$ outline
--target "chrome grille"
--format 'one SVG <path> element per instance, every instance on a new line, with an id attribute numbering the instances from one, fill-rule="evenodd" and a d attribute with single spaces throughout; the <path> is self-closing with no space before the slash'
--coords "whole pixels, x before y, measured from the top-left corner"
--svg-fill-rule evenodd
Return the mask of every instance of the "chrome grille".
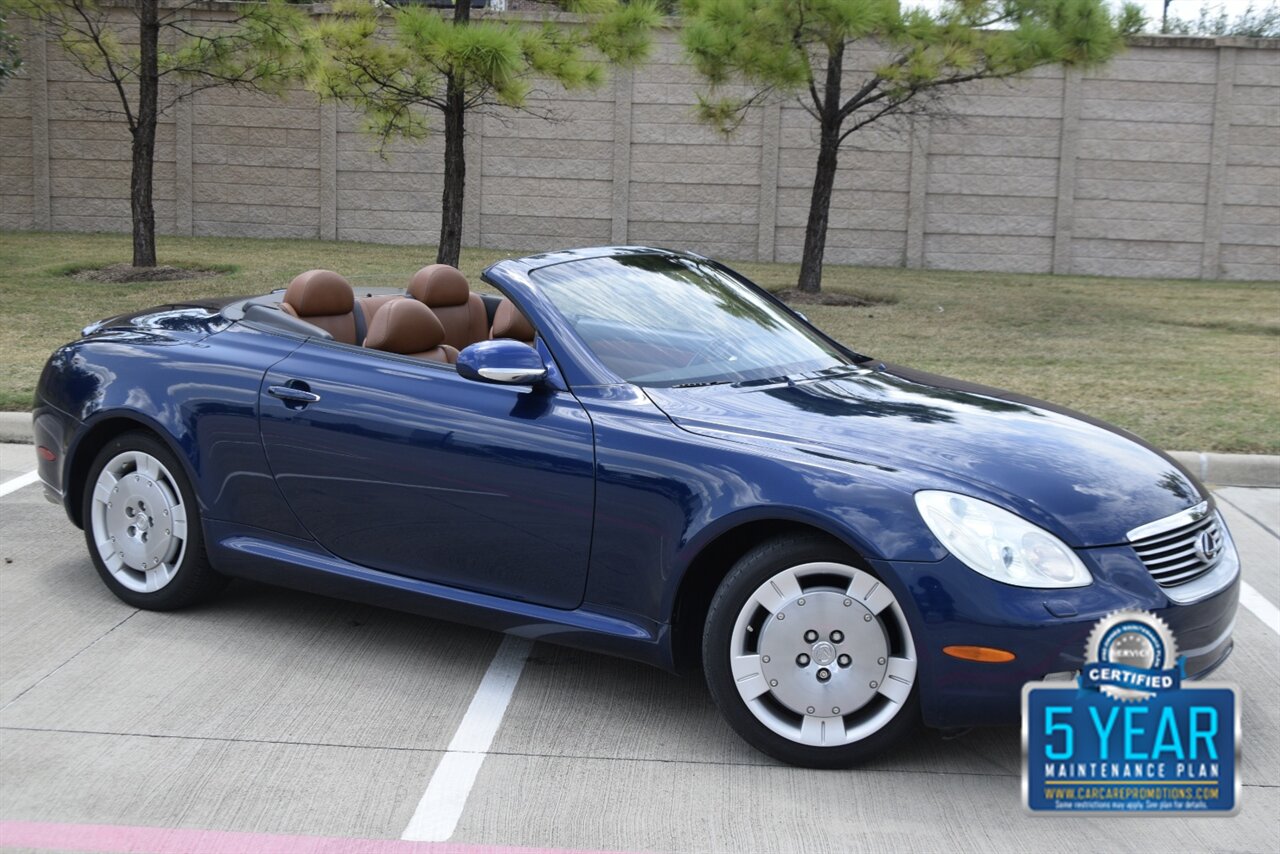
<path id="1" fill-rule="evenodd" d="M 1210 511 L 1206 502 L 1192 509 L 1160 521 L 1148 524 L 1129 532 L 1129 542 L 1158 584 L 1163 587 L 1173 587 L 1191 582 L 1213 569 L 1220 561 L 1224 552 L 1225 540 L 1218 513 Z"/>

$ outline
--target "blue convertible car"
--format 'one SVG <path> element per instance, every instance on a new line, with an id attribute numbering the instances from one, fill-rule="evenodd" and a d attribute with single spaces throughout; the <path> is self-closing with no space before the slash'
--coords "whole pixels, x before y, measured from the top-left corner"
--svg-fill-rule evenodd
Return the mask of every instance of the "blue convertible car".
<path id="1" fill-rule="evenodd" d="M 243 299 L 171 305 L 95 323 L 50 358 L 39 384 L 34 421 L 44 488 L 85 532 L 91 559 L 111 592 L 137 608 L 172 609 L 199 601 L 240 576 L 633 658 L 671 670 L 702 669 L 714 700 L 741 737 L 771 756 L 806 766 L 848 766 L 902 738 L 920 723 L 943 729 L 1017 721 L 1019 689 L 1028 679 L 1069 678 L 1080 667 L 1087 633 L 1099 617 L 1126 606 L 1155 611 L 1174 629 L 1191 677 L 1206 674 L 1230 654 L 1240 561 L 1210 494 L 1169 456 L 1116 429 L 1050 404 L 881 362 L 846 348 L 738 273 L 697 255 L 637 246 L 548 253 L 497 263 L 482 274 L 504 297 L 473 293 L 459 270 L 426 266 L 404 290 L 358 293 L 337 273 L 313 269 L 275 293 Z"/>

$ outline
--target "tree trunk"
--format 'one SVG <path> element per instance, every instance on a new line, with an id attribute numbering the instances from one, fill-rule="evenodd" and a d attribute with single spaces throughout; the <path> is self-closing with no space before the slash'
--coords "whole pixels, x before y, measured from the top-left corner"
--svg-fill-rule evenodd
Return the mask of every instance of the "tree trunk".
<path id="1" fill-rule="evenodd" d="M 444 117 L 445 143 L 445 164 L 441 209 L 441 227 L 436 262 L 458 267 L 460 259 L 465 191 L 465 89 L 462 81 L 452 73 L 447 75 Z M 453 26 L 466 26 L 469 20 L 470 0 L 455 0 Z"/>
<path id="2" fill-rule="evenodd" d="M 442 199 L 440 236 L 436 262 L 457 267 L 459 263 L 462 238 L 463 210 L 465 193 L 464 109 L 464 92 L 449 78 L 444 119 L 445 147 L 445 163 Z"/>
<path id="3" fill-rule="evenodd" d="M 158 65 L 158 43 L 159 37 L 158 0 L 138 0 L 137 6 L 140 26 L 140 58 L 137 107 L 132 135 L 132 157 L 130 191 L 132 227 L 132 264 L 136 267 L 154 267 L 156 263 L 155 218 L 153 199 L 153 180 L 159 80 Z"/>
<path id="4" fill-rule="evenodd" d="M 840 116 L 842 79 L 843 43 L 828 58 L 823 100 L 820 106 L 820 144 L 806 229 L 798 288 L 801 292 L 814 293 L 820 292 L 825 246 L 833 187 L 837 169 L 842 120 Z"/>
<path id="5" fill-rule="evenodd" d="M 829 134 L 824 130 L 820 139 L 820 146 L 806 229 L 798 289 L 803 292 L 816 293 L 820 291 L 826 238 L 829 224 L 829 213 L 838 160 L 838 132 Z"/>

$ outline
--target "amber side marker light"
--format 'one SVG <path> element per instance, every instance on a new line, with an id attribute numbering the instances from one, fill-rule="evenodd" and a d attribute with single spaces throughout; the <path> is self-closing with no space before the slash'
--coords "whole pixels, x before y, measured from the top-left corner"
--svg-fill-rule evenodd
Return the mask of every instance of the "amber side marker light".
<path id="1" fill-rule="evenodd" d="M 36 449 L 38 454 L 43 460 L 53 462 L 56 458 L 56 454 L 48 448 L 44 446 L 40 446 Z"/>
<path id="2" fill-rule="evenodd" d="M 1003 663 L 1015 660 L 1015 655 L 1009 651 L 983 646 L 951 645 L 943 648 L 944 653 L 955 658 L 966 660 L 990 663 Z"/>

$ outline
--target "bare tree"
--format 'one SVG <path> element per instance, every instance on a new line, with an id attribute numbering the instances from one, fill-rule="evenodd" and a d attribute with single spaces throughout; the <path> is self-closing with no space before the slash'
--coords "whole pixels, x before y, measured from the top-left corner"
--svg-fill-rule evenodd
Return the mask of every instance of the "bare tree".
<path id="1" fill-rule="evenodd" d="M 45 31 L 84 73 L 111 86 L 119 106 L 96 110 L 126 124 L 131 137 L 130 205 L 132 225 L 132 265 L 147 268 L 157 264 L 153 194 L 156 130 L 160 117 L 180 100 L 208 88 L 225 86 L 275 92 L 301 73 L 298 42 L 292 35 L 301 31 L 306 13 L 280 0 L 237 3 L 237 14 L 219 21 L 198 12 L 199 0 L 131 0 L 119 3 L 103 3 L 98 0 L 10 0 L 15 9 Z M 175 83 L 172 96 L 162 99 L 162 81 Z"/>

